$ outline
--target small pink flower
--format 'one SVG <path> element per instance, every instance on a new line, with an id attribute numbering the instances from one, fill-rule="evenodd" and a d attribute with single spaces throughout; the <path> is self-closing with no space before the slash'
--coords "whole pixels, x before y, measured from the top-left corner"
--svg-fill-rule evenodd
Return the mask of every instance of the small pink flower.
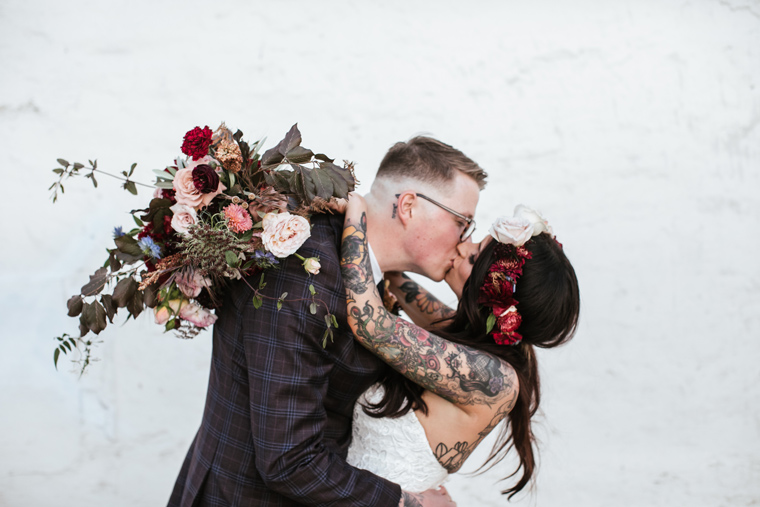
<path id="1" fill-rule="evenodd" d="M 232 232 L 239 233 L 245 232 L 251 229 L 253 224 L 250 213 L 240 205 L 236 204 L 230 204 L 224 208 L 224 214 L 227 220 L 228 227 Z"/>

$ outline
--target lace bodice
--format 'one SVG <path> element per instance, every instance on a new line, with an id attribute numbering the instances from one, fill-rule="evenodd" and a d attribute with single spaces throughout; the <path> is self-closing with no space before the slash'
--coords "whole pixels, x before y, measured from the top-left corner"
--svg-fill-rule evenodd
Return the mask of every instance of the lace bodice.
<path id="1" fill-rule="evenodd" d="M 384 391 L 381 385 L 376 385 L 369 388 L 360 398 L 354 408 L 353 423 L 353 440 L 348 452 L 348 463 L 358 468 L 364 469 L 400 485 L 403 490 L 411 492 L 421 492 L 440 485 L 446 478 L 449 473 L 439 463 L 432 452 L 423 428 L 413 410 L 399 418 L 372 418 L 363 411 L 361 404 L 364 400 L 375 403 L 381 399 Z"/>

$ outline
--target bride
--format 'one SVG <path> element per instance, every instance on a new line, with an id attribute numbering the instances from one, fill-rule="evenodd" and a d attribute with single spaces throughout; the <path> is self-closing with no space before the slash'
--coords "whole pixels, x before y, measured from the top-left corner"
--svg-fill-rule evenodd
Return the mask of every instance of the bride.
<path id="1" fill-rule="evenodd" d="M 518 453 L 519 466 L 508 478 L 523 472 L 515 484 L 501 492 L 511 497 L 524 488 L 534 473 L 535 463 L 531 419 L 540 404 L 539 374 L 533 347 L 552 348 L 568 341 L 575 332 L 579 311 L 579 294 L 575 272 L 545 220 L 536 212 L 518 205 L 514 217 L 497 219 L 484 241 L 459 243 L 458 257 L 444 279 L 459 298 L 457 310 L 449 309 L 410 279 L 399 273 L 386 275 L 389 288 L 414 324 L 395 316 L 386 309 L 373 280 L 366 234 L 366 203 L 360 195 L 353 193 L 346 207 L 341 260 L 341 269 L 348 300 L 348 321 L 357 340 L 395 370 L 366 392 L 355 406 L 353 438 L 347 462 L 398 483 L 405 491 L 418 492 L 439 486 L 449 474 L 457 471 L 475 448 L 502 420 L 507 419 L 485 464 L 496 465 L 512 448 Z"/>

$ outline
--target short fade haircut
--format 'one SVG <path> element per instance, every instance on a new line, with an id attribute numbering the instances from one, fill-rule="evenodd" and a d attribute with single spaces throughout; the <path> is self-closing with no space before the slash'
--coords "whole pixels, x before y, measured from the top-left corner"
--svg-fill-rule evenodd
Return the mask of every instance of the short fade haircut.
<path id="1" fill-rule="evenodd" d="M 458 150 L 449 145 L 435 139 L 424 136 L 417 136 L 406 142 L 399 142 L 392 146 L 384 157 L 377 172 L 377 177 L 393 177 L 412 178 L 435 185 L 452 181 L 458 171 L 470 177 L 476 181 L 481 190 L 485 187 L 487 174 L 478 164 Z"/>

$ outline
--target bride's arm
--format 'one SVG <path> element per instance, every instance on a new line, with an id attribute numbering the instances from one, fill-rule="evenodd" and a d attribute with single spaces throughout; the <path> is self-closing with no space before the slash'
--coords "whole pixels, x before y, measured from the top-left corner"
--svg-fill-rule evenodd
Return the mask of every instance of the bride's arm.
<path id="1" fill-rule="evenodd" d="M 403 273 L 397 272 L 388 272 L 384 277 L 389 282 L 388 289 L 393 293 L 402 309 L 415 324 L 428 330 L 433 330 L 438 326 L 445 324 L 444 320 L 450 318 L 455 314 L 455 310 L 445 305 L 422 286 Z"/>
<path id="2" fill-rule="evenodd" d="M 412 381 L 450 401 L 466 412 L 479 411 L 485 407 L 491 410 L 495 407 L 509 411 L 517 396 L 517 380 L 513 368 L 497 357 L 469 346 L 453 343 L 393 315 L 384 308 L 373 279 L 366 238 L 366 205 L 360 196 L 351 197 L 345 216 L 341 260 L 341 271 L 347 295 L 348 307 L 348 321 L 357 340 L 381 359 Z"/>

